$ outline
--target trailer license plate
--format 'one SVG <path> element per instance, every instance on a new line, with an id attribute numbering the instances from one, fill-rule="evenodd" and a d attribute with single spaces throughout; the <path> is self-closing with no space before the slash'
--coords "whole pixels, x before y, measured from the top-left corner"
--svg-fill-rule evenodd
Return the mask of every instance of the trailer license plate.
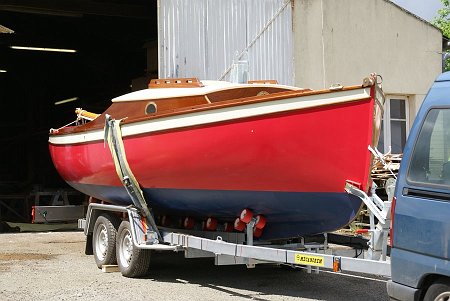
<path id="1" fill-rule="evenodd" d="M 324 267 L 324 257 L 320 256 L 316 256 L 300 254 L 295 254 L 295 258 L 294 260 L 296 264 L 307 265 L 315 266 Z"/>

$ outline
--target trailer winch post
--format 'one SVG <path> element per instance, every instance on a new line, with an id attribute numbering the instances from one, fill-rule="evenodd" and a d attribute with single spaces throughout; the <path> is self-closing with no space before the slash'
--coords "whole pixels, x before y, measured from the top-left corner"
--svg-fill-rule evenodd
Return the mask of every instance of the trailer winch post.
<path id="1" fill-rule="evenodd" d="M 389 198 L 388 201 L 384 201 L 379 198 L 376 193 L 377 184 L 373 183 L 371 190 L 371 196 L 369 196 L 363 191 L 354 186 L 349 180 L 344 187 L 347 192 L 360 198 L 367 207 L 369 212 L 370 224 L 370 228 L 368 232 L 370 233 L 370 239 L 368 243 L 369 248 L 368 251 L 368 258 L 372 260 L 377 260 L 386 261 L 387 255 L 387 242 L 390 225 L 390 214 L 391 202 Z M 379 221 L 375 224 L 375 217 Z"/>

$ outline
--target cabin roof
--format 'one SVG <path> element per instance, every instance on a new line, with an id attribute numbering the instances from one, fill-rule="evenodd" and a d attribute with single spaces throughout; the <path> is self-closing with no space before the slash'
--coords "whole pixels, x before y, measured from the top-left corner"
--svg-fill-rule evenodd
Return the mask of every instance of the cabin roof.
<path id="1" fill-rule="evenodd" d="M 292 90 L 302 90 L 301 88 L 276 84 L 237 84 L 224 81 L 219 81 L 205 80 L 201 81 L 204 87 L 180 88 L 151 88 L 137 91 L 120 96 L 112 99 L 112 102 L 117 102 L 134 101 L 143 100 L 160 99 L 193 96 L 200 96 L 215 92 L 237 88 L 254 87 L 277 87 Z"/>

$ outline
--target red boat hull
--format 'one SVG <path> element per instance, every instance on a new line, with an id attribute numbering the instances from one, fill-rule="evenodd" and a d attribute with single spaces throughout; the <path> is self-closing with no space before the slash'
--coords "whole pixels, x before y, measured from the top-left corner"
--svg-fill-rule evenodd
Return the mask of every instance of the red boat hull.
<path id="1" fill-rule="evenodd" d="M 248 208 L 267 216 L 267 226 L 263 238 L 271 239 L 332 231 L 344 226 L 353 220 L 361 205 L 360 200 L 343 192 L 347 180 L 358 183 L 361 189 L 367 191 L 371 156 L 367 146 L 372 145 L 373 133 L 374 99 L 371 97 L 363 100 L 221 122 L 167 130 L 146 134 L 127 136 L 123 138 L 127 158 L 131 169 L 138 180 L 153 207 L 161 213 L 201 217 L 211 216 L 224 220 L 233 220 L 243 208 Z M 131 203 L 116 173 L 110 152 L 102 140 L 77 144 L 50 144 L 50 152 L 57 170 L 68 183 L 84 193 L 112 203 Z"/>

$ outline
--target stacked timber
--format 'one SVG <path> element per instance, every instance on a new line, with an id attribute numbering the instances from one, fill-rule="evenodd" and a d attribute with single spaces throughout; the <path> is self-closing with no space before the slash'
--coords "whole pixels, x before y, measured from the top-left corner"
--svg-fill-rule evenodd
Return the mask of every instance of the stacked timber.
<path id="1" fill-rule="evenodd" d="M 390 178 L 395 178 L 397 175 L 399 170 L 402 157 L 402 154 L 392 154 L 388 153 L 383 155 L 382 160 L 383 158 L 384 164 L 379 158 L 375 158 L 371 172 L 371 177 L 378 187 L 384 187 L 386 182 Z"/>

